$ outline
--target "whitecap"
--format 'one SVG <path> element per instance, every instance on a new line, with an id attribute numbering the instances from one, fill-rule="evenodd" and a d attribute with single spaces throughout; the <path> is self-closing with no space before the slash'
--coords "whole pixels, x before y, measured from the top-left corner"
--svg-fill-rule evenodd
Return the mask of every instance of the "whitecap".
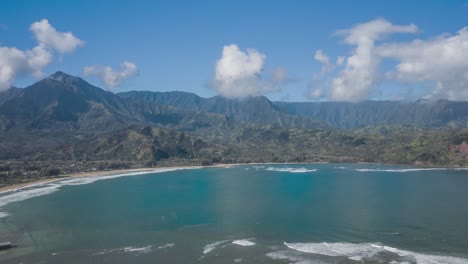
<path id="1" fill-rule="evenodd" d="M 153 247 L 153 245 L 148 245 L 150 246 L 140 247 L 124 247 L 123 250 L 125 252 L 136 252 L 144 254 L 149 253 Z"/>
<path id="2" fill-rule="evenodd" d="M 253 239 L 239 239 L 241 240 L 236 240 L 232 241 L 232 244 L 241 245 L 239 246 L 244 246 L 246 247 L 255 245 L 255 243 L 251 241 Z"/>
<path id="3" fill-rule="evenodd" d="M 167 243 L 169 244 L 166 244 L 162 246 L 158 246 L 158 249 L 163 249 L 172 247 L 176 244 L 172 243 Z"/>
<path id="4" fill-rule="evenodd" d="M 211 252 L 217 248 L 217 247 L 230 241 L 231 240 L 221 240 L 223 241 L 219 241 L 206 245 L 203 250 L 203 254 L 207 254 Z"/>
<path id="5" fill-rule="evenodd" d="M 307 169 L 303 167 L 299 168 L 290 168 L 288 167 L 284 168 L 272 167 L 268 167 L 264 170 L 273 171 L 282 172 L 299 173 L 314 172 L 318 170 L 316 169 Z"/>
<path id="6" fill-rule="evenodd" d="M 287 243 L 283 243 L 289 248 L 301 252 L 321 255 L 330 256 L 344 256 L 350 259 L 358 261 L 371 258 L 376 256 L 380 253 L 389 252 L 396 254 L 400 257 L 410 261 L 410 262 L 415 261 L 419 264 L 449 263 L 456 264 L 468 264 L 468 259 L 465 259 L 457 257 L 436 255 L 418 253 L 406 250 L 399 249 L 379 244 L 365 243 L 356 244 L 350 243 Z"/>
<path id="7" fill-rule="evenodd" d="M 4 212 L 0 212 L 0 218 L 3 218 L 8 216 L 11 214 Z"/>

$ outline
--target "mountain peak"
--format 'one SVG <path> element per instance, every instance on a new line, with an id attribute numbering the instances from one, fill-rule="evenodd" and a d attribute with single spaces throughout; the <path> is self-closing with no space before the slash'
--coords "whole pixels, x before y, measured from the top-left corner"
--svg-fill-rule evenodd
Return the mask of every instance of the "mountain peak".
<path id="1" fill-rule="evenodd" d="M 67 74 L 61 71 L 58 71 L 53 74 L 47 77 L 46 79 L 55 81 L 68 83 L 79 80 L 81 78 Z"/>

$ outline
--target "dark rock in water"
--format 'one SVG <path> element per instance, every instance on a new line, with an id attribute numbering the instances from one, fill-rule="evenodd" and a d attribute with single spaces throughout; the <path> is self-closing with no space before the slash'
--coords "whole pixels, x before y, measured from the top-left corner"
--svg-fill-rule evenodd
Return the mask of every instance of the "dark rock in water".
<path id="1" fill-rule="evenodd" d="M 11 242 L 7 241 L 9 242 L 4 242 L 0 243 L 0 250 L 3 250 L 12 248 L 12 246 Z"/>

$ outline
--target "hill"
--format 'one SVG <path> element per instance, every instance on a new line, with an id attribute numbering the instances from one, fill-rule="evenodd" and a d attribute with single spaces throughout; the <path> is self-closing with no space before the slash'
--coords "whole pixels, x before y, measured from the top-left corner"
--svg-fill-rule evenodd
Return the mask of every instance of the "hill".
<path id="1" fill-rule="evenodd" d="M 0 93 L 0 182 L 13 182 L 19 179 L 32 179 L 49 175 L 96 169 L 168 165 L 179 164 L 200 164 L 250 162 L 369 162 L 429 165 L 468 166 L 468 102 L 456 102 L 446 101 L 424 102 L 369 101 L 360 103 L 304 103 L 272 102 L 262 96 L 237 100 L 220 97 L 203 98 L 191 93 L 179 92 L 130 92 L 115 94 L 92 85 L 80 78 L 58 72 L 25 88 L 13 88 Z"/>

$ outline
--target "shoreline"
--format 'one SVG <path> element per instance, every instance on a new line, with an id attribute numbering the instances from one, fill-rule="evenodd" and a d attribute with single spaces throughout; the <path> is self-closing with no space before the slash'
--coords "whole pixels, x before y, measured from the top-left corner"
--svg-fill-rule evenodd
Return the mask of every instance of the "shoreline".
<path id="1" fill-rule="evenodd" d="M 203 168 L 228 168 L 236 166 L 249 165 L 271 165 L 302 164 L 329 164 L 329 162 L 293 162 L 283 163 L 267 162 L 265 163 L 244 163 L 222 164 L 218 164 L 206 166 L 196 166 L 192 165 L 186 166 L 160 167 L 146 167 L 130 169 L 106 170 L 102 170 L 83 172 L 59 175 L 58 177 L 35 180 L 28 182 L 13 184 L 8 186 L 0 187 L 0 194 L 20 190 L 26 188 L 62 180 L 78 178 L 110 176 L 135 172 L 156 172 L 160 170 L 194 169 Z M 385 165 L 404 165 L 402 164 L 388 164 L 378 163 L 358 162 L 352 164 Z M 458 166 L 445 166 L 437 166 L 440 168 L 455 169 L 460 168 L 464 168 L 468 169 L 468 167 Z M 413 166 L 415 167 L 430 168 L 435 166 Z M 410 164 L 405 166 L 411 166 Z"/>
<path id="2" fill-rule="evenodd" d="M 228 168 L 234 166 L 241 165 L 245 164 L 215 164 L 217 165 L 205 166 L 183 166 L 163 167 L 159 167 L 149 168 L 145 167 L 132 169 L 126 169 L 93 171 L 59 175 L 59 176 L 52 178 L 43 179 L 35 180 L 28 182 L 13 184 L 8 186 L 0 187 L 0 194 L 8 192 L 20 190 L 26 188 L 35 186 L 54 182 L 63 180 L 79 178 L 111 176 L 116 175 L 129 173 L 142 172 L 147 172 L 149 173 L 153 171 L 156 172 L 163 170 L 193 169 L 204 168 Z"/>

